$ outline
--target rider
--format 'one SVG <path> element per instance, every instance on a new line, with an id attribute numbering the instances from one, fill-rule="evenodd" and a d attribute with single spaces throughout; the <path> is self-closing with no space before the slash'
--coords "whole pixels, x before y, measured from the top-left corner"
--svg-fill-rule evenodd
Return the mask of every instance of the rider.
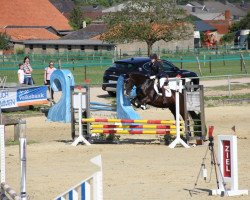
<path id="1" fill-rule="evenodd" d="M 162 95 L 159 93 L 158 86 L 158 79 L 160 84 L 159 85 L 162 90 L 162 92 L 164 97 L 166 96 L 165 93 L 166 92 L 164 86 L 168 84 L 168 75 L 164 72 L 162 63 L 158 58 L 157 54 L 151 54 L 150 57 L 151 61 L 150 68 L 150 79 L 155 79 L 154 84 L 154 88 L 158 95 Z M 162 103 L 165 103 L 166 98 L 164 98 L 164 102 Z"/>

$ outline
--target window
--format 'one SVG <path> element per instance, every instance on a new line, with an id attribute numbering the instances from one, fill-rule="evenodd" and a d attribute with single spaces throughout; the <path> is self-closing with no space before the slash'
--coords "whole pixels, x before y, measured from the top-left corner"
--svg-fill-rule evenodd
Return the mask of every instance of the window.
<path id="1" fill-rule="evenodd" d="M 173 65 L 167 61 L 163 61 L 162 63 L 164 71 L 169 72 L 175 71 L 174 70 L 174 65 Z M 151 62 L 148 62 L 144 64 L 143 67 L 146 71 L 149 71 L 150 69 Z"/>
<path id="2" fill-rule="evenodd" d="M 166 61 L 162 62 L 164 70 L 164 71 L 169 72 L 175 71 L 174 68 L 174 66 L 170 63 Z"/>
<path id="3" fill-rule="evenodd" d="M 67 48 L 69 51 L 72 49 L 71 45 L 68 45 Z"/>
<path id="4" fill-rule="evenodd" d="M 59 46 L 57 45 L 56 44 L 54 48 L 56 49 L 54 50 L 59 50 Z"/>
<path id="5" fill-rule="evenodd" d="M 42 50 L 46 50 L 46 45 L 42 45 Z"/>
<path id="6" fill-rule="evenodd" d="M 98 46 L 94 46 L 94 51 L 98 51 Z"/>
<path id="7" fill-rule="evenodd" d="M 33 45 L 31 45 L 33 44 L 29 45 L 29 49 L 32 50 L 33 50 Z"/>
<path id="8" fill-rule="evenodd" d="M 83 52 L 85 50 L 85 46 L 83 45 L 81 45 L 80 48 Z"/>

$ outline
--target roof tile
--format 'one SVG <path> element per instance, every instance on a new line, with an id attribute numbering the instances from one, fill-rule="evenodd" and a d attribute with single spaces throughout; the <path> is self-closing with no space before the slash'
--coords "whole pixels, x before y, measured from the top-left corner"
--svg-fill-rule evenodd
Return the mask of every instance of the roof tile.
<path id="1" fill-rule="evenodd" d="M 12 40 L 32 40 L 36 39 L 45 40 L 57 39 L 60 37 L 56 35 L 47 30 L 48 29 L 42 28 L 7 28 L 5 29 L 0 29 L 0 32 L 4 32 L 8 35 L 11 36 Z"/>
<path id="2" fill-rule="evenodd" d="M 0 27 L 3 28 L 9 25 L 28 26 L 52 26 L 58 30 L 70 30 L 72 29 L 68 23 L 68 20 L 47 0 L 1 0 L 0 13 Z"/>

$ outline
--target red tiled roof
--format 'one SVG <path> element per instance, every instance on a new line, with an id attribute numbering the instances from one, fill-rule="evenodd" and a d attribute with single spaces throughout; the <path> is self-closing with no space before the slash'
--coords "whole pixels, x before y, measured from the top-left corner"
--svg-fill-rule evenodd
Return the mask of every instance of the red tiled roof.
<path id="1" fill-rule="evenodd" d="M 230 25 L 231 25 L 230 21 L 224 20 L 203 20 L 207 23 L 212 26 L 216 28 L 218 33 L 220 34 L 224 34 L 228 33 Z"/>
<path id="2" fill-rule="evenodd" d="M 1 0 L 0 13 L 0 27 L 3 28 L 8 25 L 25 26 L 51 26 L 58 30 L 70 30 L 72 29 L 68 23 L 67 18 L 60 13 L 48 0 Z"/>
<path id="3" fill-rule="evenodd" d="M 47 30 L 48 29 L 42 28 L 7 28 L 5 29 L 0 29 L 0 32 L 3 32 L 10 36 L 12 39 L 13 40 L 30 40 L 39 39 L 44 40 L 57 39 L 60 37 L 56 35 Z"/>

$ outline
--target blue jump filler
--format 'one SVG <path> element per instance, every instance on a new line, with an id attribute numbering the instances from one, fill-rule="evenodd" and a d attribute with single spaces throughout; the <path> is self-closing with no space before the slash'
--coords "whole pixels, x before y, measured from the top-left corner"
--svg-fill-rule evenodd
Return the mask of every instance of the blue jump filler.
<path id="1" fill-rule="evenodd" d="M 51 83 L 51 87 L 55 92 L 60 91 L 62 91 L 62 94 L 60 100 L 49 109 L 48 115 L 47 119 L 50 121 L 57 122 L 71 123 L 71 101 L 70 94 L 71 96 L 70 88 L 75 85 L 75 83 L 73 75 L 69 70 L 55 70 L 52 74 L 50 79 Z"/>
<path id="2" fill-rule="evenodd" d="M 124 78 L 125 77 L 121 76 L 118 78 L 116 92 L 117 113 L 117 118 L 122 119 L 141 119 L 141 118 L 138 113 L 134 110 L 129 99 L 129 97 L 126 97 L 124 94 Z"/>

